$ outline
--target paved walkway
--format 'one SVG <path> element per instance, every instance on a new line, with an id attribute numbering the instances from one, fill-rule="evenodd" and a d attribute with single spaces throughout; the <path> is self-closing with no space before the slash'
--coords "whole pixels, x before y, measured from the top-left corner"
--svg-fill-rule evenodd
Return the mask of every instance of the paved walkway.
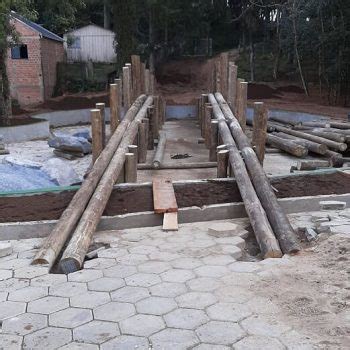
<path id="1" fill-rule="evenodd" d="M 2 322 L 0 337 L 0 348 L 8 350 L 17 349 L 124 349 L 194 349 L 198 350 L 253 349 L 313 349 L 312 344 L 291 326 L 282 322 L 277 315 L 278 307 L 267 297 L 258 297 L 251 291 L 251 287 L 267 278 L 282 266 L 293 265 L 296 258 L 270 259 L 263 261 L 237 261 L 242 255 L 248 233 L 244 228 L 246 220 L 237 220 L 242 225 L 233 231 L 221 223 L 200 223 L 181 225 L 179 232 L 167 233 L 155 228 L 105 232 L 96 235 L 96 241 L 108 241 L 112 247 L 100 252 L 98 258 L 86 262 L 84 270 L 68 275 L 48 274 L 46 268 L 30 266 L 31 260 L 40 244 L 40 240 L 13 241 L 14 254 L 0 259 L 0 318 Z"/>

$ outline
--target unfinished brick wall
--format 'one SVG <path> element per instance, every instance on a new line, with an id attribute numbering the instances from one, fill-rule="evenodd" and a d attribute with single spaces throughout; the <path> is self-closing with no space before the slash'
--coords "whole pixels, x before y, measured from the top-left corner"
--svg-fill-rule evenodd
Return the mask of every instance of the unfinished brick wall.
<path id="1" fill-rule="evenodd" d="M 57 70 L 57 63 L 64 61 L 64 50 L 63 43 L 56 41 L 50 40 L 42 37 L 41 42 L 41 54 L 42 66 L 44 89 L 44 99 L 51 98 L 56 84 Z"/>

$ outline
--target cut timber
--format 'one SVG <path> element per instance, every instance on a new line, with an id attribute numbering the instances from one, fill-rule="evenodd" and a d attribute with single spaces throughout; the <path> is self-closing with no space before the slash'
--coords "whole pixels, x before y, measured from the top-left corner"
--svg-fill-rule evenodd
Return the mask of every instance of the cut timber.
<path id="1" fill-rule="evenodd" d="M 212 94 L 211 101 L 216 99 L 220 106 L 224 115 L 227 120 L 234 139 L 237 143 L 243 157 L 258 196 L 270 222 L 276 236 L 284 253 L 295 253 L 299 251 L 300 247 L 295 233 L 285 213 L 279 203 L 267 177 L 258 159 L 240 125 L 222 96 L 223 95 L 216 93 L 214 98 Z"/>
<path id="2" fill-rule="evenodd" d="M 176 212 L 172 212 L 168 213 L 164 213 L 163 222 L 163 228 L 162 226 L 163 231 L 177 231 L 178 229 L 178 213 Z"/>
<path id="3" fill-rule="evenodd" d="M 298 161 L 297 166 L 297 170 L 314 170 L 320 168 L 326 168 L 330 167 L 329 161 L 321 160 L 306 160 L 302 161 Z"/>
<path id="4" fill-rule="evenodd" d="M 305 131 L 305 133 L 321 137 L 326 138 L 330 140 L 338 142 L 343 143 L 347 140 L 346 139 L 345 135 L 342 135 L 337 133 L 322 131 L 315 131 L 309 130 L 311 131 Z"/>
<path id="5" fill-rule="evenodd" d="M 229 156 L 229 152 L 226 148 L 226 150 L 219 150 L 217 153 L 217 178 L 227 178 L 228 172 L 228 164 Z"/>
<path id="6" fill-rule="evenodd" d="M 106 129 L 105 112 L 105 103 L 96 103 L 96 109 L 99 109 L 101 113 L 101 119 L 102 137 L 102 143 L 103 149 L 106 145 Z"/>
<path id="7" fill-rule="evenodd" d="M 235 179 L 245 206 L 246 210 L 248 216 L 256 238 L 264 258 L 275 258 L 283 256 L 281 250 L 268 220 L 265 212 L 255 191 L 248 174 L 246 167 L 233 139 L 223 114 L 213 94 L 209 94 L 209 100 L 213 107 L 213 112 L 216 119 L 218 120 L 219 132 L 223 141 L 229 150 L 229 157 L 230 165 L 233 171 Z"/>
<path id="8" fill-rule="evenodd" d="M 298 144 L 292 140 L 284 139 L 283 139 L 277 136 L 280 134 L 273 135 L 268 133 L 267 138 L 267 143 L 272 146 L 281 150 L 285 151 L 285 152 L 297 157 L 303 157 L 307 156 L 308 152 L 308 149 L 303 146 Z"/>
<path id="9" fill-rule="evenodd" d="M 165 151 L 166 143 L 166 133 L 164 132 L 160 132 L 159 135 L 159 140 L 156 151 L 154 156 L 153 163 L 154 168 L 158 168 L 160 167 L 163 160 Z"/>
<path id="10" fill-rule="evenodd" d="M 238 67 L 233 63 L 235 62 L 229 62 L 228 84 L 228 103 L 232 111 L 235 111 L 236 103 L 237 83 L 237 71 Z"/>
<path id="11" fill-rule="evenodd" d="M 329 150 L 328 149 L 324 155 L 324 156 L 328 158 L 329 161 L 331 166 L 334 167 L 342 167 L 344 162 L 344 159 L 341 154 L 338 153 L 334 151 Z"/>
<path id="12" fill-rule="evenodd" d="M 68 206 L 63 213 L 49 236 L 45 240 L 42 246 L 34 259 L 33 264 L 46 264 L 51 268 L 68 238 L 78 222 L 96 187 L 120 144 L 124 134 L 130 124 L 133 120 L 146 99 L 146 95 L 141 95 L 129 110 L 115 132 L 110 139 L 107 145 L 98 158 L 81 187 L 76 193 Z"/>
<path id="13" fill-rule="evenodd" d="M 211 121 L 210 130 L 210 142 L 209 157 L 209 161 L 212 162 L 216 162 L 217 158 L 217 154 L 218 138 L 218 122 L 217 120 L 213 120 Z"/>
<path id="14" fill-rule="evenodd" d="M 103 149 L 103 138 L 102 119 L 101 110 L 99 109 L 94 109 L 90 111 L 91 115 L 91 119 L 92 141 L 92 162 L 95 163 L 95 162 L 101 153 Z"/>
<path id="15" fill-rule="evenodd" d="M 263 102 L 255 102 L 254 105 L 253 131 L 252 138 L 252 144 L 254 148 L 255 146 L 255 151 L 259 160 L 262 165 L 264 160 L 265 154 L 265 147 L 267 135 L 268 112 Z"/>
<path id="16" fill-rule="evenodd" d="M 113 134 L 117 128 L 119 124 L 119 117 L 118 112 L 119 114 L 118 107 L 118 100 L 121 96 L 118 96 L 119 88 L 117 84 L 110 84 L 110 128 L 111 134 Z"/>
<path id="17" fill-rule="evenodd" d="M 237 84 L 236 108 L 236 111 L 237 119 L 243 131 L 245 131 L 246 125 L 246 117 L 247 101 L 247 97 L 248 83 L 241 79 L 238 79 Z"/>
<path id="18" fill-rule="evenodd" d="M 96 229 L 113 189 L 114 184 L 124 167 L 125 155 L 128 151 L 128 147 L 136 137 L 138 129 L 138 125 L 146 115 L 148 106 L 153 102 L 152 97 L 148 97 L 146 101 L 131 124 L 125 132 L 120 143 L 118 148 L 104 173 L 79 222 L 62 256 L 60 263 L 60 267 L 63 272 L 67 274 L 79 270 L 82 266 L 87 252 L 91 243 L 93 235 Z"/>
<path id="19" fill-rule="evenodd" d="M 153 184 L 152 186 L 153 190 L 153 194 L 154 212 L 159 214 L 160 213 L 164 213 L 177 212 L 178 210 L 174 189 L 171 179 L 166 177 L 160 176 L 156 176 L 153 180 Z"/>

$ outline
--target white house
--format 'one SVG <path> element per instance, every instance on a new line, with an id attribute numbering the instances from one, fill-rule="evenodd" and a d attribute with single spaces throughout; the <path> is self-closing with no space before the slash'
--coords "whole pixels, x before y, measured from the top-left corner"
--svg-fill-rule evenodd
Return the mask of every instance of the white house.
<path id="1" fill-rule="evenodd" d="M 68 62 L 89 62 L 87 61 L 108 63 L 116 61 L 116 54 L 114 48 L 115 33 L 113 31 L 91 24 L 69 32 L 64 35 L 64 45 L 66 52 Z"/>

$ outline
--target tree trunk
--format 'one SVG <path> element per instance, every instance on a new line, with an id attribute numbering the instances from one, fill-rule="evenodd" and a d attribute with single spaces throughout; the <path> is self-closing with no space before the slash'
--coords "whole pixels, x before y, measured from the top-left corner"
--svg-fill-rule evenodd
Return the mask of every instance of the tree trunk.
<path id="1" fill-rule="evenodd" d="M 8 124 L 9 120 L 12 116 L 10 89 L 9 82 L 6 69 L 7 51 L 6 49 L 2 50 L 1 48 L 0 53 L 0 124 Z"/>

